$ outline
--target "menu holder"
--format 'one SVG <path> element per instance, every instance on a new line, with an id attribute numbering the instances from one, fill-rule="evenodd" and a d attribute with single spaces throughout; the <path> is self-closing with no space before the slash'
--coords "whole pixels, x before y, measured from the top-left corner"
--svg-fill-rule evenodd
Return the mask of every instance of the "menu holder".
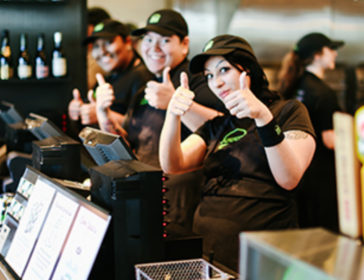
<path id="1" fill-rule="evenodd" d="M 339 217 L 339 224 L 341 233 L 353 238 L 360 238 L 362 235 L 362 227 L 360 176 L 360 166 L 356 151 L 356 146 L 354 124 L 354 118 L 350 114 L 339 112 L 335 112 L 333 117 L 335 136 L 335 162 L 337 186 L 338 205 Z"/>
<path id="2" fill-rule="evenodd" d="M 31 167 L 27 167 L 17 190 L 17 195 L 24 198 L 22 212 L 10 212 L 16 208 L 9 207 L 8 219 L 5 220 L 4 225 L 9 227 L 12 234 L 8 234 L 3 243 L 1 253 L 7 266 L 14 272 L 16 277 L 23 279 L 87 279 L 95 260 L 110 221 L 109 213 L 81 196 L 66 188 L 59 183 Z M 16 219 L 17 213 L 21 215 Z"/>

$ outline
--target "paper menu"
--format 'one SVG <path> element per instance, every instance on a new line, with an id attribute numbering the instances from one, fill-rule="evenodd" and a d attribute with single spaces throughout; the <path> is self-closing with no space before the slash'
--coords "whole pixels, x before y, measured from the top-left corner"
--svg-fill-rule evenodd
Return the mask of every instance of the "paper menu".
<path id="1" fill-rule="evenodd" d="M 40 180 L 38 180 L 34 186 L 26 208 L 18 227 L 8 252 L 5 258 L 7 262 L 18 275 L 21 276 L 27 263 L 42 226 L 56 190 Z"/>
<path id="2" fill-rule="evenodd" d="M 87 279 L 95 259 L 109 223 L 110 217 L 105 219 L 85 207 L 81 206 L 75 221 L 63 252 L 52 279 L 56 279 L 60 280 L 67 279 Z"/>
<path id="3" fill-rule="evenodd" d="M 60 193 L 57 193 L 44 225 L 33 253 L 22 279 L 26 280 L 27 279 L 33 280 L 38 279 L 49 279 L 52 272 L 56 264 L 57 259 L 59 256 L 73 220 L 76 214 L 78 207 L 78 203 Z"/>

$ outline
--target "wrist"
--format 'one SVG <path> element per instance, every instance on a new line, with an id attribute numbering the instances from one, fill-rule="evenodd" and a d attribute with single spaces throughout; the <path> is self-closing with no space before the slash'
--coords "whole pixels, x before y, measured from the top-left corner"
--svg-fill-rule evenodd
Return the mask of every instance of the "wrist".
<path id="1" fill-rule="evenodd" d="M 274 118 L 269 122 L 263 126 L 257 126 L 257 131 L 264 147 L 271 147 L 276 145 L 280 143 L 284 140 L 284 134 L 282 130 Z"/>

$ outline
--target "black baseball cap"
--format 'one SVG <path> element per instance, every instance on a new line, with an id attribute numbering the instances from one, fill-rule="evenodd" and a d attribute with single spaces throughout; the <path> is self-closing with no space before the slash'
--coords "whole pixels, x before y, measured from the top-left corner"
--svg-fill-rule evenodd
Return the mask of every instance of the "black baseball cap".
<path id="1" fill-rule="evenodd" d="M 257 61 L 256 57 L 252 48 L 248 42 L 244 39 L 240 37 L 226 34 L 224 35 L 220 35 L 208 41 L 203 48 L 203 52 L 193 57 L 190 63 L 189 68 L 191 73 L 196 73 L 204 71 L 204 65 L 207 59 L 211 56 L 222 56 L 226 55 L 235 51 L 239 51 L 244 56 L 254 61 Z"/>
<path id="2" fill-rule="evenodd" d="M 344 41 L 336 41 L 332 40 L 325 35 L 321 33 L 309 33 L 301 38 L 297 43 L 295 47 L 294 46 L 294 51 L 297 53 L 300 58 L 304 59 L 308 58 L 316 52 L 321 51 L 324 46 L 328 47 L 331 49 L 335 50 L 343 46 L 344 45 Z"/>
<path id="3" fill-rule="evenodd" d="M 111 17 L 109 13 L 104 9 L 100 7 L 92 7 L 87 10 L 87 20 L 88 24 L 95 25 L 107 19 L 110 19 Z"/>
<path id="4" fill-rule="evenodd" d="M 109 19 L 104 21 L 103 21 L 95 26 L 93 31 L 91 35 L 84 40 L 84 44 L 93 43 L 96 39 L 101 38 L 109 39 L 114 38 L 114 37 L 119 35 L 123 37 L 123 38 L 127 37 L 130 33 L 130 29 L 125 25 L 118 21 Z"/>
<path id="5" fill-rule="evenodd" d="M 143 35 L 149 31 L 155 32 L 164 36 L 170 36 L 175 34 L 184 37 L 188 35 L 188 27 L 186 22 L 182 15 L 178 12 L 174 10 L 168 9 L 163 9 L 155 12 L 151 15 L 149 17 L 147 20 L 146 26 L 132 31 L 132 35 L 137 36 Z"/>

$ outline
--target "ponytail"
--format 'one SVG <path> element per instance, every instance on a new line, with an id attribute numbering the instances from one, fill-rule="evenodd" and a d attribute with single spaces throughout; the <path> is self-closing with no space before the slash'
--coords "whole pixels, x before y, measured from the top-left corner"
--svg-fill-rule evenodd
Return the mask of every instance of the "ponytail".
<path id="1" fill-rule="evenodd" d="M 293 51 L 291 51 L 285 55 L 282 61 L 281 68 L 278 74 L 279 84 L 279 91 L 281 95 L 282 95 L 284 99 L 289 99 L 293 97 L 295 93 L 295 91 L 299 78 L 303 72 L 305 67 L 298 55 Z"/>

